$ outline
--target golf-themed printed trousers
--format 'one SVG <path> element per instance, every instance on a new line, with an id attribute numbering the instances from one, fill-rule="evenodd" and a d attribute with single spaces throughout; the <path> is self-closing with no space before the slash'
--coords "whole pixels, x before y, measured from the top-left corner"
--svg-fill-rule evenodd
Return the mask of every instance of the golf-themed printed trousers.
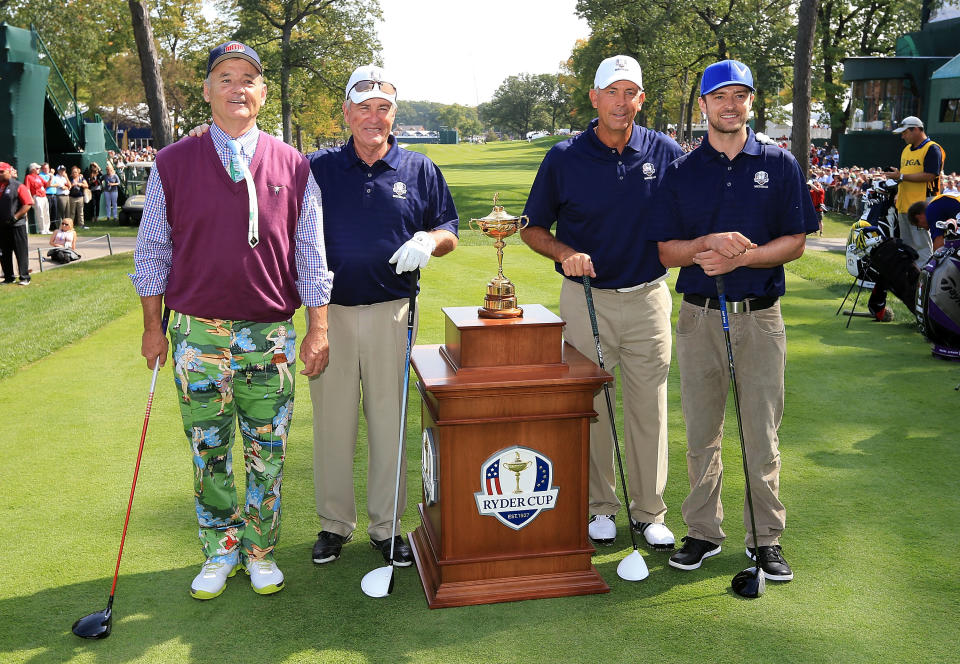
<path id="1" fill-rule="evenodd" d="M 294 404 L 295 334 L 292 322 L 266 323 L 197 318 L 172 312 L 170 334 L 173 348 L 174 372 L 184 430 L 193 452 L 195 502 L 201 544 L 206 557 L 235 563 L 272 557 L 280 531 L 281 487 L 287 437 Z M 239 506 L 233 471 L 233 446 L 238 421 L 240 429 L 247 488 L 244 504 Z"/>
<path id="2" fill-rule="evenodd" d="M 392 528 L 400 423 L 401 399 L 408 398 L 407 384 L 402 385 L 406 351 L 408 298 L 368 305 L 343 306 L 330 304 L 328 308 L 328 338 L 331 350 L 329 364 L 320 375 L 309 380 L 313 412 L 314 434 L 314 480 L 317 511 L 323 530 L 346 536 L 353 532 L 358 521 L 354 487 L 354 458 L 358 437 L 358 406 L 361 402 L 367 426 L 368 465 L 367 472 L 367 509 L 369 516 L 368 534 L 375 540 L 390 538 Z M 401 477 L 398 516 L 403 514 L 406 500 L 405 471 Z M 415 318 L 413 338 L 417 327 Z"/>
<path id="3" fill-rule="evenodd" d="M 672 300 L 666 282 L 658 283 L 626 293 L 608 289 L 592 288 L 605 367 L 610 373 L 619 365 L 624 421 L 624 458 L 633 519 L 642 522 L 663 522 L 667 509 L 663 497 L 667 476 L 667 383 L 671 354 L 670 319 Z M 590 453 L 589 514 L 616 514 L 621 506 L 616 490 L 615 454 L 605 397 L 602 389 L 594 398 L 594 409 L 599 415 L 590 425 Z M 559 303 L 561 316 L 565 322 L 564 339 L 587 357 L 596 360 L 596 348 L 582 284 L 564 278 Z"/>
<path id="4" fill-rule="evenodd" d="M 681 381 L 681 397 L 687 437 L 687 462 L 690 493 L 682 505 L 682 513 L 689 536 L 719 544 L 724 540 L 721 496 L 723 469 L 721 453 L 725 411 L 730 385 L 728 358 L 719 310 L 682 302 L 676 329 L 677 355 Z M 777 433 L 783 414 L 786 346 L 785 330 L 778 302 L 769 308 L 754 312 L 728 314 L 747 458 L 759 546 L 776 545 L 785 525 L 785 509 L 779 498 L 780 458 Z M 754 546 L 745 494 L 743 514 L 746 547 Z M 737 434 L 734 428 L 731 434 L 736 441 Z"/>

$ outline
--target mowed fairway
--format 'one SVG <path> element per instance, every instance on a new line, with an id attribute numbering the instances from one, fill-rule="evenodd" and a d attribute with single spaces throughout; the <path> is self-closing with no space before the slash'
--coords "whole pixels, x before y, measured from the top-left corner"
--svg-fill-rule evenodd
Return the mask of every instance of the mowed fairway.
<path id="1" fill-rule="evenodd" d="M 133 270 L 130 254 L 36 275 L 30 288 L 0 288 L 0 437 L 6 453 L 0 480 L 5 543 L 0 588 L 0 662 L 474 662 L 479 663 L 608 662 L 955 662 L 960 635 L 960 565 L 953 549 L 960 536 L 957 431 L 960 365 L 935 360 L 899 302 L 891 325 L 855 319 L 848 330 L 834 313 L 849 283 L 840 255 L 811 251 L 790 267 L 783 306 L 788 338 L 786 414 L 781 429 L 781 496 L 789 514 L 782 545 L 797 577 L 787 584 L 768 583 L 766 595 L 752 602 L 730 592 L 731 577 L 746 566 L 741 518 L 743 483 L 734 415 L 730 403 L 724 442 L 727 541 L 721 554 L 693 573 L 668 568 L 666 554 L 643 551 L 652 575 L 640 584 L 617 578 L 616 565 L 631 549 L 622 510 L 616 546 L 600 550 L 594 561 L 611 588 L 610 594 L 429 611 L 415 569 L 398 570 L 394 595 L 372 600 L 360 592 L 360 578 L 383 561 L 367 544 L 364 495 L 366 455 L 362 429 L 355 474 L 360 522 L 340 561 L 317 567 L 309 559 L 319 525 L 313 501 L 311 411 L 307 381 L 300 379 L 285 471 L 282 537 L 277 556 L 288 586 L 275 597 L 257 597 L 242 574 L 230 580 L 223 596 L 207 603 L 190 599 L 187 588 L 202 561 L 196 539 L 190 446 L 182 433 L 170 363 L 161 371 L 117 593 L 113 633 L 107 641 L 84 642 L 70 633 L 72 621 L 106 605 L 151 374 L 139 354 L 141 318 L 125 273 Z M 497 264 L 491 241 L 466 230 L 466 219 L 488 214 L 496 190 L 509 212 L 519 215 L 537 166 L 550 142 L 525 143 L 422 147 L 442 167 L 461 211 L 463 240 L 454 254 L 431 262 L 422 274 L 420 344 L 443 342 L 443 307 L 478 305 Z M 505 252 L 504 271 L 517 285 L 521 303 L 540 303 L 556 311 L 560 280 L 549 263 L 512 238 Z M 687 489 L 678 373 L 670 376 L 670 465 L 667 523 L 679 537 L 685 533 L 679 510 Z M 419 402 L 411 389 L 407 444 L 408 494 L 405 530 L 413 529 L 420 489 Z"/>

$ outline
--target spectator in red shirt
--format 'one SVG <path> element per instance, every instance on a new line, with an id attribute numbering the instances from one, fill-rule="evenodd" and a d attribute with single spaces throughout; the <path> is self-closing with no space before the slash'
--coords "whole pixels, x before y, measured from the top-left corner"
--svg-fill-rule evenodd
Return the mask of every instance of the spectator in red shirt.
<path id="1" fill-rule="evenodd" d="M 15 179 L 13 167 L 8 163 L 0 161 L 0 264 L 2 268 L 4 284 L 10 284 L 15 282 L 13 270 L 13 256 L 16 255 L 19 271 L 19 284 L 24 286 L 30 284 L 30 277 L 28 263 L 28 245 L 26 223 L 26 216 L 32 205 L 33 199 L 27 186 Z"/>
<path id="2" fill-rule="evenodd" d="M 817 215 L 819 226 L 819 235 L 822 236 L 822 221 L 825 198 L 825 193 L 821 183 L 814 178 L 809 181 L 808 184 L 813 205 Z"/>
<path id="3" fill-rule="evenodd" d="M 28 188 L 33 198 L 33 210 L 37 231 L 42 234 L 50 234 L 50 222 L 48 202 L 46 196 L 46 184 L 39 174 L 40 169 L 40 165 L 36 163 L 31 163 L 28 169 L 28 173 L 25 179 L 24 183 Z"/>

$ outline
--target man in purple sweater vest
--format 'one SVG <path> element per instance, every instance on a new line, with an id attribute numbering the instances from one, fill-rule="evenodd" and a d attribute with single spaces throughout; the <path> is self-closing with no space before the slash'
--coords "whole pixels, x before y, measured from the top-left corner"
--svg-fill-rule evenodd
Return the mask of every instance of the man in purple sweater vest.
<path id="1" fill-rule="evenodd" d="M 219 596 L 237 569 L 245 569 L 255 592 L 266 595 L 282 590 L 285 580 L 273 556 L 280 526 L 282 471 L 294 399 L 295 332 L 291 317 L 300 304 L 306 305 L 308 324 L 299 352 L 303 375 L 315 376 L 328 364 L 327 311 L 333 277 L 326 262 L 319 189 L 303 154 L 257 129 L 256 118 L 267 93 L 258 54 L 240 42 L 228 42 L 211 49 L 202 94 L 211 107 L 213 126 L 202 137 L 184 139 L 160 151 L 148 181 L 146 200 L 134 258 L 136 270 L 133 280 L 142 302 L 144 325 L 141 351 L 149 367 L 166 362 L 169 346 L 160 317 L 164 303 L 177 314 L 170 333 L 174 348 L 175 377 L 184 430 L 193 450 L 195 502 L 201 544 L 206 560 L 190 587 L 191 596 L 203 600 Z M 241 431 L 247 490 L 244 503 L 239 506 L 234 482 L 232 450 L 237 420 Z"/>

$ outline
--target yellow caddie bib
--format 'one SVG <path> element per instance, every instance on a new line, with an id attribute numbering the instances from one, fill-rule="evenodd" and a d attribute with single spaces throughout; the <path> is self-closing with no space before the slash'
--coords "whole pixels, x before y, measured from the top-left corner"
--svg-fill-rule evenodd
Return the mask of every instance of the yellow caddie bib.
<path id="1" fill-rule="evenodd" d="M 927 140 L 919 148 L 915 149 L 908 145 L 902 150 L 900 165 L 901 174 L 924 173 L 924 161 L 930 147 L 935 145 L 940 148 L 942 157 L 940 171 L 937 175 L 937 179 L 931 182 L 916 182 L 900 181 L 896 203 L 896 211 L 906 213 L 912 203 L 925 200 L 929 197 L 940 193 L 940 178 L 946 159 L 946 154 L 944 149 L 932 140 Z"/>

